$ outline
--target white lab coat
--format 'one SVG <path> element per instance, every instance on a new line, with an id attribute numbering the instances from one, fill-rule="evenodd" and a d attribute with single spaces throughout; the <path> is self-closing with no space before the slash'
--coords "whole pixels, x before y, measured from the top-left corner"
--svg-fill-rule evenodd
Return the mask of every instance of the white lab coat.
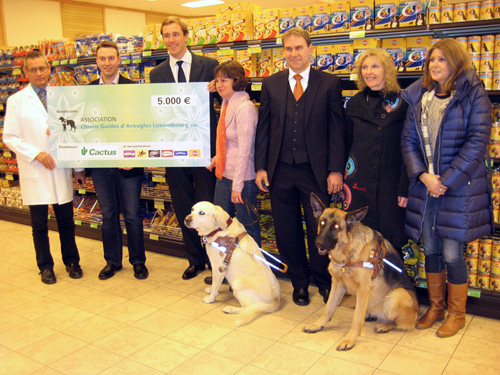
<path id="1" fill-rule="evenodd" d="M 39 152 L 49 152 L 49 137 L 46 133 L 48 120 L 48 115 L 39 98 L 30 83 L 26 88 L 10 97 L 7 103 L 7 109 L 4 124 L 4 131 L 3 140 L 10 149 L 16 153 L 20 174 L 20 180 L 23 203 L 27 205 L 54 204 L 63 204 L 72 201 L 73 197 L 72 169 L 64 168 L 55 168 L 52 172 L 35 159 Z"/>

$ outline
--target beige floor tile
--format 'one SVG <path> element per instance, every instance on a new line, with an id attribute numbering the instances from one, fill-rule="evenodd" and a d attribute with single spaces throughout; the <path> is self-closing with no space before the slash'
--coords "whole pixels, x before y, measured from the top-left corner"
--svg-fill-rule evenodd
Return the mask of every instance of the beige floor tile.
<path id="1" fill-rule="evenodd" d="M 92 313 L 99 314 L 105 310 L 110 308 L 121 304 L 127 301 L 127 299 L 122 297 L 117 296 L 106 292 L 98 292 L 98 293 L 89 297 L 82 299 L 79 303 L 79 307 L 84 310 Z"/>
<path id="2" fill-rule="evenodd" d="M 74 284 L 68 276 L 65 270 L 60 272 L 54 269 L 57 281 L 55 284 L 49 285 L 43 283 L 42 284 L 38 269 L 36 272 L 27 271 L 29 272 L 22 277 L 26 280 L 19 281 L 17 285 L 27 291 L 30 291 L 43 296 L 48 296 L 52 293 L 62 290 Z"/>
<path id="3" fill-rule="evenodd" d="M 179 342 L 201 349 L 205 349 L 223 337 L 231 331 L 231 329 L 200 320 L 195 320 L 169 334 L 166 338 Z"/>
<path id="4" fill-rule="evenodd" d="M 29 303 L 34 300 L 40 297 L 41 295 L 33 292 L 21 289 L 20 289 L 9 292 L 2 295 L 2 308 L 5 310 L 10 310 L 25 303 Z"/>
<path id="5" fill-rule="evenodd" d="M 439 325 L 435 323 L 435 326 L 429 329 L 423 330 L 419 330 L 415 329 L 414 331 L 405 333 L 404 335 L 398 343 L 398 345 L 421 350 L 450 357 L 451 357 L 460 341 L 463 336 L 459 334 L 445 339 L 436 336 L 436 331 Z"/>
<path id="6" fill-rule="evenodd" d="M 301 323 L 278 341 L 281 343 L 324 354 L 343 336 L 345 335 L 345 331 L 339 331 L 332 328 L 325 328 L 321 331 L 312 334 L 310 333 L 303 332 L 303 328 L 306 323 Z"/>
<path id="7" fill-rule="evenodd" d="M 246 333 L 234 330 L 230 332 L 216 342 L 206 348 L 206 351 L 226 357 L 240 362 L 249 363 L 266 350 L 272 345 L 274 344 L 274 341 Z"/>
<path id="8" fill-rule="evenodd" d="M 94 375 L 98 374 L 123 360 L 124 358 L 103 349 L 90 345 L 73 353 L 61 359 L 50 365 L 50 367 L 65 374 L 78 375 Z"/>
<path id="9" fill-rule="evenodd" d="M 93 343 L 117 331 L 125 326 L 125 324 L 106 318 L 96 315 L 64 330 L 64 333 L 88 343 Z"/>
<path id="10" fill-rule="evenodd" d="M 199 349 L 164 338 L 134 354 L 129 359 L 140 363 L 146 366 L 151 367 L 164 372 L 168 372 L 180 365 L 199 352 Z"/>
<path id="11" fill-rule="evenodd" d="M 464 336 L 460 342 L 452 358 L 480 365 L 497 369 L 500 374 L 500 352 L 497 341 L 496 342 Z"/>
<path id="12" fill-rule="evenodd" d="M 178 314 L 168 311 L 162 309 L 155 312 L 151 314 L 146 317 L 135 322 L 131 325 L 137 328 L 145 330 L 158 335 L 165 336 L 193 321 L 195 319 L 182 315 Z"/>
<path id="13" fill-rule="evenodd" d="M 238 318 L 236 314 L 227 314 L 222 311 L 224 307 L 229 306 L 229 305 L 234 306 L 239 303 L 235 300 L 230 300 L 229 303 L 215 303 L 214 308 L 205 314 L 198 318 L 201 320 L 216 324 L 221 325 L 228 328 L 235 328 L 235 325 Z M 253 324 L 261 318 L 258 318 L 251 323 Z"/>
<path id="14" fill-rule="evenodd" d="M 206 286 L 203 281 L 205 277 L 210 275 L 209 271 L 205 271 L 194 278 L 189 280 L 183 280 L 181 277 L 183 270 L 179 274 L 178 278 L 173 280 L 167 284 L 165 286 L 171 289 L 192 294 L 196 292 L 203 292 Z"/>
<path id="15" fill-rule="evenodd" d="M 93 288 L 89 288 L 81 283 L 76 284 L 74 283 L 69 283 L 68 287 L 60 290 L 50 292 L 47 296 L 52 299 L 56 300 L 60 302 L 78 307 L 81 301 L 89 297 L 91 297 L 99 293 L 99 291 Z"/>
<path id="16" fill-rule="evenodd" d="M 32 374 L 36 371 L 44 368 L 44 365 L 20 354 L 14 352 L 8 354 L 1 359 L 1 370 L 3 374 L 14 375 L 23 375 Z"/>
<path id="17" fill-rule="evenodd" d="M 386 333 L 379 333 L 375 331 L 375 327 L 380 323 L 376 321 L 372 322 L 365 322 L 362 329 L 360 336 L 361 336 L 389 343 L 394 344 L 398 343 L 401 339 L 407 332 L 402 330 L 396 329 L 390 331 Z"/>
<path id="18" fill-rule="evenodd" d="M 149 272 L 149 277 L 144 281 L 151 285 L 161 286 L 165 286 L 169 283 L 179 278 L 179 273 L 176 271 L 166 270 L 162 268 L 157 266 L 157 264 L 154 266 L 150 265 L 152 264 L 148 259 L 147 265 Z"/>
<path id="19" fill-rule="evenodd" d="M 281 305 L 279 310 L 272 314 L 301 322 L 303 321 L 319 310 L 323 311 L 324 307 L 324 304 L 311 303 L 306 306 L 299 306 L 295 304 L 291 298 L 285 298 L 281 298 Z"/>
<path id="20" fill-rule="evenodd" d="M 64 375 L 64 374 L 56 370 L 49 367 L 45 367 L 41 369 L 35 371 L 32 375 Z"/>
<path id="21" fill-rule="evenodd" d="M 276 373 L 256 367 L 251 365 L 247 365 L 235 374 L 236 375 L 276 375 Z"/>
<path id="22" fill-rule="evenodd" d="M 304 375 L 350 375 L 355 374 L 364 375 L 368 375 L 373 373 L 375 369 L 371 367 L 361 364 L 348 361 L 343 359 L 326 356 L 323 356 L 306 371 Z"/>
<path id="23" fill-rule="evenodd" d="M 199 353 L 186 361 L 171 371 L 168 375 L 197 375 L 201 374 L 208 375 L 233 375 L 242 368 L 246 364 L 204 351 Z"/>
<path id="24" fill-rule="evenodd" d="M 474 316 L 464 334 L 465 337 L 473 337 L 490 341 L 500 344 L 500 320 L 491 319 L 477 316 Z"/>
<path id="25" fill-rule="evenodd" d="M 394 344 L 389 343 L 361 336 L 357 340 L 354 347 L 350 350 L 346 351 L 337 351 L 337 347 L 340 341 L 333 346 L 326 354 L 330 356 L 351 362 L 364 365 L 373 368 L 377 368 L 392 350 L 394 348 Z"/>
<path id="26" fill-rule="evenodd" d="M 93 314 L 91 313 L 72 306 L 66 306 L 61 308 L 50 313 L 44 315 L 34 320 L 39 323 L 47 326 L 56 330 L 63 330 L 76 324 L 93 316 Z"/>
<path id="27" fill-rule="evenodd" d="M 157 308 L 146 304 L 131 300 L 129 300 L 119 305 L 114 306 L 101 312 L 100 315 L 108 318 L 113 319 L 126 324 L 130 324 L 139 320 L 157 311 Z"/>
<path id="28" fill-rule="evenodd" d="M 134 280 L 126 281 L 117 285 L 106 290 L 106 292 L 123 297 L 129 299 L 133 299 L 142 295 L 154 289 L 159 288 L 152 284 L 143 281 L 147 280 L 137 280 L 134 276 Z"/>
<path id="29" fill-rule="evenodd" d="M 373 372 L 373 375 L 398 375 L 396 374 L 388 371 L 377 369 Z"/>
<path id="30" fill-rule="evenodd" d="M 85 281 L 85 286 L 96 289 L 100 291 L 105 291 L 110 288 L 114 287 L 128 280 L 127 278 L 121 276 L 120 273 L 127 272 L 125 269 L 116 272 L 114 276 L 106 280 L 101 280 L 98 278 L 99 271 L 92 269 L 91 268 L 89 274 L 84 276 L 84 278 L 78 280 Z M 106 265 L 104 263 L 101 268 L 102 268 Z"/>
<path id="31" fill-rule="evenodd" d="M 44 297 L 39 297 L 32 300 L 23 304 L 19 305 L 12 309 L 12 311 L 19 315 L 31 320 L 34 320 L 42 316 L 61 309 L 68 306 L 68 305 L 54 300 L 50 298 Z"/>
<path id="32" fill-rule="evenodd" d="M 449 359 L 449 357 L 420 350 L 397 345 L 387 356 L 378 368 L 387 371 L 402 375 L 419 375 L 423 374 L 430 375 L 437 375 L 442 373 Z"/>
<path id="33" fill-rule="evenodd" d="M 18 290 L 19 290 L 19 288 L 15 286 L 4 282 L 0 282 L 0 292 L 2 295 L 6 294 L 10 292 L 14 292 Z M 0 308 L 4 309 L 6 308 L 2 305 Z"/>
<path id="34" fill-rule="evenodd" d="M 200 297 L 193 295 L 188 295 L 177 301 L 166 306 L 164 309 L 170 311 L 183 315 L 195 318 L 201 317 L 218 306 L 220 306 L 220 303 L 216 301 L 215 303 L 209 304 L 204 303 Z"/>
<path id="35" fill-rule="evenodd" d="M 57 332 L 19 350 L 19 353 L 46 365 L 49 365 L 58 360 L 88 345 L 87 343 L 62 333 Z"/>
<path id="36" fill-rule="evenodd" d="M 2 332 L 1 337 L 1 344 L 6 347 L 12 350 L 18 350 L 37 341 L 38 341 L 55 333 L 56 331 L 42 324 L 37 323 L 32 321 L 26 323 L 18 326 L 9 330 Z"/>
<path id="37" fill-rule="evenodd" d="M 296 321 L 276 316 L 272 314 L 268 314 L 260 317 L 255 320 L 249 324 L 238 328 L 240 331 L 252 334 L 277 341 L 285 335 L 291 331 L 300 324 Z"/>
<path id="38" fill-rule="evenodd" d="M 342 307 L 338 307 L 335 311 L 330 321 L 325 325 L 324 329 L 333 329 L 346 332 L 350 329 L 354 313 L 354 310 Z M 316 321 L 320 318 L 324 311 L 322 308 L 317 310 L 302 323 L 312 323 Z"/>
<path id="39" fill-rule="evenodd" d="M 148 292 L 138 297 L 134 298 L 134 300 L 140 302 L 145 303 L 158 308 L 163 308 L 171 304 L 180 300 L 188 295 L 187 293 L 181 292 L 163 287 L 159 287 Z"/>
<path id="40" fill-rule="evenodd" d="M 127 359 L 121 361 L 117 364 L 100 373 L 99 375 L 162 375 L 165 373 L 163 372 Z"/>
<path id="41" fill-rule="evenodd" d="M 127 326 L 95 342 L 94 345 L 119 355 L 126 357 L 128 357 L 142 349 L 161 339 L 161 336 L 130 326 Z"/>
<path id="42" fill-rule="evenodd" d="M 2 345 L 0 345 L 0 359 L 1 359 L 8 354 L 13 353 L 14 353 L 14 351 Z"/>
<path id="43" fill-rule="evenodd" d="M 29 322 L 29 320 L 25 318 L 14 313 L 8 311 L 0 310 L 0 333 L 4 331 L 6 331 L 19 326 L 28 322 Z"/>
<path id="44" fill-rule="evenodd" d="M 289 375 L 304 374 L 321 356 L 321 354 L 307 350 L 279 343 L 276 343 L 269 348 L 255 359 L 250 364 L 256 367 L 272 371 L 278 374 Z"/>
<path id="45" fill-rule="evenodd" d="M 470 374 L 493 375 L 498 375 L 500 372 L 498 368 L 489 367 L 475 363 L 468 362 L 452 358 L 449 362 L 444 371 L 442 375 L 459 375 Z"/>

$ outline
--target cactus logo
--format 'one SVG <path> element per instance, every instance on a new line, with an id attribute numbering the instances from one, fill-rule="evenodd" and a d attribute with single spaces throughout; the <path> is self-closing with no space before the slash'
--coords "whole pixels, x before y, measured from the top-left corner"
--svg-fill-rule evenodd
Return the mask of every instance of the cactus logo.
<path id="1" fill-rule="evenodd" d="M 115 158 L 118 154 L 118 150 L 117 146 L 105 145 L 94 145 L 88 149 L 84 145 L 81 150 L 81 154 L 84 158 L 89 159 L 89 158 L 96 159 L 104 159 Z"/>
<path id="2" fill-rule="evenodd" d="M 84 146 L 81 150 L 82 157 L 83 156 L 84 156 L 88 153 L 88 149 Z"/>

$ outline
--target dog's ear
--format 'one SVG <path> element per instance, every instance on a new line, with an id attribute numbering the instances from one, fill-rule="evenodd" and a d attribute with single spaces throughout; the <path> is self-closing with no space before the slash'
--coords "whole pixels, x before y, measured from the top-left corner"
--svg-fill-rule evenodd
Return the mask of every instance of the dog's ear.
<path id="1" fill-rule="evenodd" d="M 229 214 L 221 207 L 216 205 L 214 205 L 214 213 L 213 215 L 219 227 L 223 230 L 227 228 L 227 219 L 229 218 Z"/>
<path id="2" fill-rule="evenodd" d="M 357 210 L 353 211 L 347 213 L 346 218 L 347 230 L 349 231 L 351 227 L 355 225 L 361 221 L 365 216 L 368 210 L 368 205 Z"/>
<path id="3" fill-rule="evenodd" d="M 317 220 L 320 217 L 323 211 L 326 207 L 320 199 L 315 193 L 311 193 L 310 197 L 310 201 L 313 211 L 314 216 Z"/>

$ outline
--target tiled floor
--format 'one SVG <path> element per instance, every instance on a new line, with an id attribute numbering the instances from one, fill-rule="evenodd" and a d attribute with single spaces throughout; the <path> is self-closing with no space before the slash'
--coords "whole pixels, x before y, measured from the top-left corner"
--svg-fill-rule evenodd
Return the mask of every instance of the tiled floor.
<path id="1" fill-rule="evenodd" d="M 84 277 L 78 280 L 69 279 L 60 258 L 57 233 L 51 232 L 50 237 L 56 262 L 55 271 L 59 281 L 53 285 L 42 284 L 36 267 L 30 227 L 0 220 L 1 253 L 0 258 L 0 373 L 12 375 L 53 375 L 57 374 L 78 375 L 118 375 L 189 374 L 218 375 L 233 374 L 244 375 L 307 374 L 405 374 L 476 374 L 487 375 L 500 374 L 500 321 L 467 315 L 466 327 L 452 338 L 440 339 L 435 336 L 435 329 L 410 332 L 393 331 L 386 334 L 376 334 L 373 330 L 375 323 L 366 323 L 355 347 L 347 352 L 336 352 L 336 343 L 347 333 L 353 314 L 352 310 L 340 307 L 330 323 L 318 334 L 306 334 L 301 330 L 305 322 L 310 322 L 320 315 L 324 305 L 316 289 L 310 288 L 312 299 L 310 306 L 299 307 L 292 303 L 290 282 L 281 279 L 282 308 L 276 313 L 263 316 L 246 326 L 234 329 L 235 315 L 226 315 L 221 311 L 226 304 L 237 304 L 225 284 L 215 304 L 204 304 L 201 300 L 204 295 L 203 277 L 209 272 L 186 282 L 180 277 L 187 260 L 149 252 L 147 264 L 151 273 L 148 279 L 140 281 L 133 277 L 132 268 L 125 258 L 124 269 L 107 281 L 97 279 L 98 272 L 104 265 L 101 242 L 78 237 Z"/>

